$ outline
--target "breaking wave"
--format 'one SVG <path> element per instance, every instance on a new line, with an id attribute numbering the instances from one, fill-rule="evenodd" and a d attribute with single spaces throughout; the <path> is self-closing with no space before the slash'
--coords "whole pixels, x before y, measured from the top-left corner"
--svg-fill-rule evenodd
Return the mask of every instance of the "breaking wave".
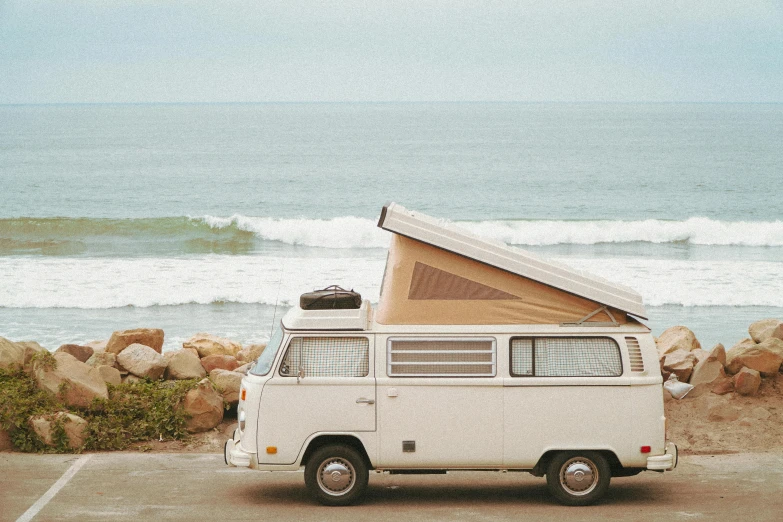
<path id="1" fill-rule="evenodd" d="M 471 222 L 465 221 L 453 223 L 474 234 L 514 245 L 537 246 L 563 244 L 588 244 L 645 242 L 652 243 L 688 243 L 702 245 L 769 246 L 783 246 L 783 221 L 765 222 L 725 222 L 697 216 L 683 221 L 646 220 L 638 221 L 602 221 L 502 220 Z M 353 217 L 343 217 L 326 220 L 259 218 L 236 215 L 228 218 L 205 216 L 201 219 L 211 227 L 221 229 L 232 227 L 253 233 L 265 240 L 273 240 L 295 245 L 338 248 L 385 248 L 388 244 L 388 236 L 377 228 L 375 220 Z"/>
<path id="2" fill-rule="evenodd" d="M 62 255 L 83 252 L 103 243 L 111 243 L 113 249 L 119 243 L 166 244 L 185 253 L 209 252 L 242 254 L 252 250 L 255 243 L 266 241 L 280 242 L 288 245 L 344 249 L 387 248 L 389 240 L 389 234 L 376 227 L 376 220 L 350 216 L 325 219 L 254 217 L 237 214 L 229 217 L 210 216 L 127 219 L 85 218 L 22 218 L 0 219 L 0 254 L 32 253 Z M 693 217 L 682 221 L 652 220 L 609 220 L 575 221 L 535 220 L 460 221 L 453 223 L 474 234 L 514 245 L 529 246 L 568 244 L 588 245 L 606 243 L 679 243 L 701 245 L 783 247 L 783 221 L 747 221 L 729 222 L 700 217 Z"/>

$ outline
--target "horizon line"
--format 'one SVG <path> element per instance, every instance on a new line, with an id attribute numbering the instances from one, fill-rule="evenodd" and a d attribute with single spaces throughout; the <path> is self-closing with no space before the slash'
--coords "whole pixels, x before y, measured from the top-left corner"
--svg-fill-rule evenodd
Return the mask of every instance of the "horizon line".
<path id="1" fill-rule="evenodd" d="M 662 101 L 608 101 L 602 100 L 546 101 L 492 100 L 427 100 L 405 101 L 398 100 L 376 101 L 361 100 L 353 101 L 311 101 L 151 101 L 133 102 L 129 101 L 121 102 L 117 101 L 99 102 L 32 102 L 0 103 L 0 107 L 39 106 L 86 106 L 109 105 L 119 106 L 158 105 L 338 105 L 342 104 L 369 105 L 392 105 L 454 104 L 507 104 L 530 105 L 584 105 L 593 104 L 616 105 L 776 105 L 783 104 L 783 101 L 684 101 L 680 100 Z"/>

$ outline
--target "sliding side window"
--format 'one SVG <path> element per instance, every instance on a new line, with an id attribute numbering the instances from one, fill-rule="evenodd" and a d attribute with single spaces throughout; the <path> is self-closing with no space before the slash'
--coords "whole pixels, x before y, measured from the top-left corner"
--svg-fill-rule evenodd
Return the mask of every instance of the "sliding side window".
<path id="1" fill-rule="evenodd" d="M 363 377 L 368 375 L 369 367 L 369 340 L 365 337 L 295 337 L 290 342 L 287 351 L 280 368 L 280 374 L 284 376 L 297 376 L 301 370 L 305 377 Z"/>
<path id="2" fill-rule="evenodd" d="M 610 377 L 622 375 L 622 365 L 619 346 L 613 339 L 606 337 L 537 337 L 533 338 L 512 338 L 510 350 L 510 367 L 512 376 L 569 377 Z"/>

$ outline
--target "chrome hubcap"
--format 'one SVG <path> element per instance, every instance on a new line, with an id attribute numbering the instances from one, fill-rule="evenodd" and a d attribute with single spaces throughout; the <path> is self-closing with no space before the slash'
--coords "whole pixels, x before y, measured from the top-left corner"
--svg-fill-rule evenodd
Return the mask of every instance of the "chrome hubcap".
<path id="1" fill-rule="evenodd" d="M 353 466 L 347 460 L 340 458 L 332 458 L 322 462 L 318 470 L 318 485 L 326 494 L 337 496 L 342 495 L 350 491 L 354 484 L 355 480 L 355 474 Z"/>
<path id="2" fill-rule="evenodd" d="M 580 457 L 576 457 L 569 460 L 561 467 L 560 476 L 560 482 L 564 489 L 570 494 L 580 496 L 588 494 L 596 487 L 598 480 L 598 471 L 594 463 L 587 459 Z"/>

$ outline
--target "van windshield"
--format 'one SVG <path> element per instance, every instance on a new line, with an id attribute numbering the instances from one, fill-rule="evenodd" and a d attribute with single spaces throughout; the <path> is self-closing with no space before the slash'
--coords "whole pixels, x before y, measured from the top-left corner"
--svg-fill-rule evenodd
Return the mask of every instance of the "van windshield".
<path id="1" fill-rule="evenodd" d="M 263 376 L 268 374 L 274 361 L 277 352 L 280 346 L 283 335 L 282 329 L 279 324 L 275 329 L 271 338 L 266 347 L 259 357 L 256 363 L 249 372 L 255 375 Z"/>

